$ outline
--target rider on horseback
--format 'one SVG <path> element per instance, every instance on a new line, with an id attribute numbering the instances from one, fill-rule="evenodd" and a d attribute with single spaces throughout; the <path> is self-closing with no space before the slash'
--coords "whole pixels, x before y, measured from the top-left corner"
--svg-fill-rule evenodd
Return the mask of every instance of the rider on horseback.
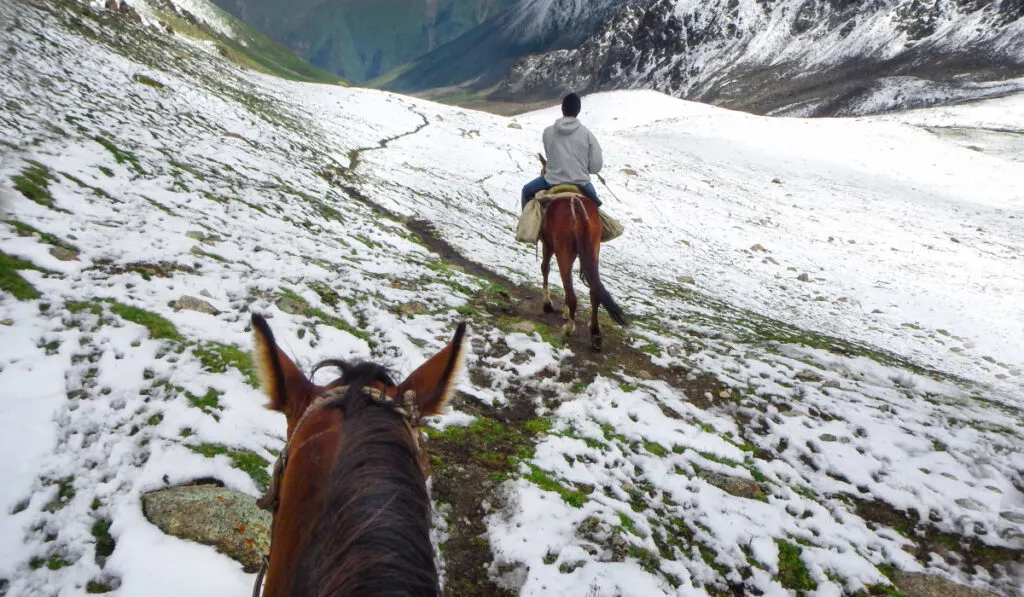
<path id="1" fill-rule="evenodd" d="M 590 181 L 590 174 L 596 174 L 602 169 L 603 161 L 601 148 L 596 138 L 577 118 L 581 108 L 581 98 L 575 93 L 569 93 L 562 101 L 562 117 L 543 132 L 543 142 L 547 159 L 545 174 L 523 186 L 521 201 L 523 209 L 537 192 L 562 184 L 572 184 L 578 186 L 581 192 L 600 206 L 595 187 Z"/>

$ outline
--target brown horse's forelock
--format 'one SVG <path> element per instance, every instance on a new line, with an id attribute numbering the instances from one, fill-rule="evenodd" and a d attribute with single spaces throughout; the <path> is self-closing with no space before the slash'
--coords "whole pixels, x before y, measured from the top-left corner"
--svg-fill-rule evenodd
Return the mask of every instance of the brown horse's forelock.
<path id="1" fill-rule="evenodd" d="M 401 415 L 374 402 L 362 389 L 376 380 L 393 387 L 386 369 L 372 364 L 349 365 L 338 361 L 321 363 L 340 367 L 344 373 L 339 384 L 350 386 L 338 407 L 345 415 L 337 461 L 332 470 L 322 512 L 313 526 L 315 530 L 301 549 L 305 555 L 296 575 L 292 595 L 296 597 L 375 596 L 437 596 L 440 592 L 432 545 L 429 538 L 430 506 L 418 448 Z"/>

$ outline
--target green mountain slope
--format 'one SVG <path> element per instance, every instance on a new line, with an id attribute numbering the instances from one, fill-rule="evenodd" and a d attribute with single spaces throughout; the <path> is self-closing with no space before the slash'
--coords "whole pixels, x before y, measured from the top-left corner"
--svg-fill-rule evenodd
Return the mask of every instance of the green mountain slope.
<path id="1" fill-rule="evenodd" d="M 321 83 L 338 83 L 342 81 L 338 76 L 314 66 L 292 51 L 250 26 L 210 3 L 208 10 L 218 22 L 216 26 L 168 2 L 154 1 L 140 7 L 158 20 L 169 26 L 175 33 L 196 39 L 215 43 L 219 52 L 228 59 L 241 66 L 290 80 Z"/>
<path id="2" fill-rule="evenodd" d="M 272 0 L 214 0 L 216 4 L 241 20 L 269 35 L 321 69 L 336 73 L 353 83 L 371 79 L 409 62 L 452 40 L 513 5 L 515 0 L 296 0 L 286 2 Z"/>

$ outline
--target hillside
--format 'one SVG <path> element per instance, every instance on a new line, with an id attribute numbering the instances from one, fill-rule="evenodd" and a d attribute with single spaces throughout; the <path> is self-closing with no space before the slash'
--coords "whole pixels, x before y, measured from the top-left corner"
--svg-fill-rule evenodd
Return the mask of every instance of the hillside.
<path id="1" fill-rule="evenodd" d="M 299 0 L 284 2 L 277 0 L 210 0 L 236 17 L 271 36 L 318 67 L 335 73 L 355 83 L 371 79 L 413 60 L 469 30 L 511 6 L 515 0 L 429 0 L 425 2 L 404 0 Z"/>
<path id="2" fill-rule="evenodd" d="M 591 353 L 583 334 L 563 340 L 558 316 L 541 313 L 535 248 L 513 243 L 519 185 L 535 175 L 539 133 L 555 116 L 553 108 L 508 119 L 378 91 L 295 82 L 240 68 L 209 43 L 76 0 L 11 0 L 1 4 L 0 220 L 0 595 L 249 595 L 254 576 L 214 549 L 165 535 L 142 514 L 144 493 L 210 477 L 251 496 L 264 489 L 285 432 L 284 418 L 263 408 L 250 357 L 249 312 L 266 313 L 281 344 L 305 366 L 327 357 L 387 361 L 400 378 L 446 342 L 458 321 L 468 321 L 471 352 L 451 413 L 428 421 L 436 543 L 447 595 L 919 595 L 922 583 L 947 596 L 953 581 L 987 595 L 1024 596 L 1023 305 L 1024 211 L 1024 97 L 860 119 L 782 119 L 743 114 L 646 91 L 599 94 L 585 98 L 583 118 L 606 147 L 606 205 L 628 231 L 601 251 L 601 277 L 636 322 L 626 331 L 605 323 L 605 353 Z"/>

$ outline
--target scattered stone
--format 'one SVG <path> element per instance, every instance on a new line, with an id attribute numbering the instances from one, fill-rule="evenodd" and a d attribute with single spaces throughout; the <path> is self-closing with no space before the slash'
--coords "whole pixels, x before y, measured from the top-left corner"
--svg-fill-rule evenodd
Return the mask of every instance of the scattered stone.
<path id="1" fill-rule="evenodd" d="M 696 381 L 698 378 L 696 374 L 691 373 L 686 376 L 686 380 L 689 381 Z"/>
<path id="2" fill-rule="evenodd" d="M 7 326 L 5 327 L 10 327 L 14 325 L 14 323 L 13 319 L 8 318 L 1 321 L 0 320 L 0 325 Z"/>
<path id="3" fill-rule="evenodd" d="M 289 314 L 296 315 L 303 314 L 310 305 L 300 298 L 295 298 L 286 296 L 281 298 L 276 302 L 276 306 L 282 311 Z"/>
<path id="4" fill-rule="evenodd" d="M 752 480 L 712 473 L 709 473 L 704 476 L 704 480 L 725 492 L 735 496 L 750 499 L 758 499 L 765 494 L 758 483 Z"/>
<path id="5" fill-rule="evenodd" d="M 797 373 L 794 377 L 798 380 L 806 382 L 818 382 L 823 380 L 822 376 L 816 372 L 810 369 L 806 369 Z"/>
<path id="6" fill-rule="evenodd" d="M 759 244 L 756 244 L 751 247 L 750 246 L 750 251 L 755 252 L 763 252 L 767 253 L 768 251 L 763 246 Z"/>
<path id="7" fill-rule="evenodd" d="M 771 182 L 774 184 L 782 184 L 782 182 L 780 178 L 776 177 L 777 178 L 773 178 Z"/>
<path id="8" fill-rule="evenodd" d="M 507 127 L 511 129 L 522 130 L 522 126 L 516 122 L 511 122 Z"/>
<path id="9" fill-rule="evenodd" d="M 628 176 L 632 176 L 634 177 L 638 176 L 638 172 L 635 170 L 630 168 L 626 168 L 621 170 L 622 173 Z"/>
<path id="10" fill-rule="evenodd" d="M 802 273 L 796 278 L 800 281 L 805 282 L 809 282 L 810 280 L 809 275 L 806 273 Z"/>
<path id="11" fill-rule="evenodd" d="M 690 242 L 687 242 L 689 241 L 682 239 L 684 240 L 680 240 L 679 243 L 689 247 L 690 246 L 691 246 Z"/>
<path id="12" fill-rule="evenodd" d="M 836 442 L 838 438 L 833 434 L 826 433 L 819 436 L 819 439 L 824 442 Z"/>
<path id="13" fill-rule="evenodd" d="M 842 388 L 841 384 L 835 380 L 826 380 L 822 385 L 823 388 L 827 388 L 840 389 Z"/>
<path id="14" fill-rule="evenodd" d="M 958 244 L 962 243 L 958 239 L 954 237 L 950 237 L 951 242 Z"/>
<path id="15" fill-rule="evenodd" d="M 773 258 L 769 256 L 770 257 L 766 257 L 761 261 L 764 263 L 770 263 L 774 265 L 779 265 L 779 263 Z"/>
<path id="16" fill-rule="evenodd" d="M 725 399 L 731 398 L 731 394 L 732 393 L 727 390 L 723 390 L 719 392 L 719 397 Z"/>
<path id="17" fill-rule="evenodd" d="M 787 267 L 787 271 L 797 272 L 796 271 L 798 270 L 794 267 Z"/>
<path id="18" fill-rule="evenodd" d="M 844 296 L 845 297 L 839 297 L 836 302 L 845 303 L 849 302 L 849 298 Z"/>
<path id="19" fill-rule="evenodd" d="M 510 325 L 510 329 L 514 331 L 526 333 L 531 333 L 536 330 L 536 326 L 533 322 L 527 321 L 519 321 Z"/>
<path id="20" fill-rule="evenodd" d="M 877 308 L 872 310 L 872 314 L 883 314 L 883 311 Z"/>
<path id="21" fill-rule="evenodd" d="M 902 326 L 903 327 L 915 330 L 919 330 L 921 329 L 918 325 L 911 323 L 903 323 Z"/>
<path id="22" fill-rule="evenodd" d="M 677 280 L 680 284 L 695 285 L 695 279 L 690 276 L 680 276 Z"/>
<path id="23" fill-rule="evenodd" d="M 79 258 L 75 252 L 63 247 L 55 246 L 50 249 L 50 254 L 57 259 L 63 261 L 75 261 Z"/>
<path id="24" fill-rule="evenodd" d="M 241 563 L 245 572 L 254 573 L 261 568 L 262 554 L 269 550 L 271 515 L 256 505 L 256 500 L 251 496 L 212 485 L 175 487 L 146 494 L 142 498 L 143 513 L 148 520 L 169 535 L 215 547 L 218 551 Z"/>
<path id="25" fill-rule="evenodd" d="M 897 570 L 892 577 L 893 582 L 901 592 L 910 597 L 999 597 L 995 593 L 970 587 L 953 582 L 942 577 L 930 574 L 908 572 Z"/>
<path id="26" fill-rule="evenodd" d="M 213 299 L 212 295 L 208 290 L 202 289 L 199 294 L 202 296 Z"/>
<path id="27" fill-rule="evenodd" d="M 190 231 L 185 234 L 189 238 L 201 242 L 205 241 L 206 235 L 201 231 Z"/>
<path id="28" fill-rule="evenodd" d="M 941 475 L 942 476 L 948 479 L 953 480 L 958 480 L 958 478 L 954 475 L 950 473 L 946 472 L 942 472 Z"/>
<path id="29" fill-rule="evenodd" d="M 211 315 L 217 315 L 220 313 L 213 305 L 206 301 L 192 296 L 184 295 L 174 302 L 173 308 L 177 311 L 184 310 L 188 310 Z"/>
<path id="30" fill-rule="evenodd" d="M 421 303 L 412 302 L 401 305 L 399 309 L 403 315 L 409 316 L 421 314 L 427 312 L 427 307 Z"/>

